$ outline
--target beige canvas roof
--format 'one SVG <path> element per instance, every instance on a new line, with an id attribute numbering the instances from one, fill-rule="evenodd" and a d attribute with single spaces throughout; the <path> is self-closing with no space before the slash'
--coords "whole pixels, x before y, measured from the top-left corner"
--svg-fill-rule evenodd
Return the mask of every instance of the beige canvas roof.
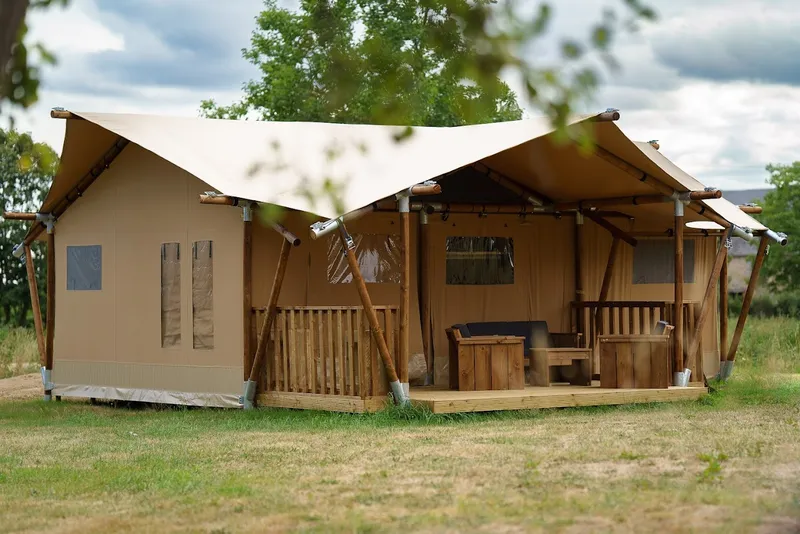
<path id="1" fill-rule="evenodd" d="M 437 177 L 479 161 L 554 200 L 566 201 L 655 193 L 649 186 L 594 155 L 581 153 L 574 144 L 558 145 L 551 138 L 552 128 L 547 118 L 449 128 L 414 128 L 412 135 L 397 140 L 403 129 L 391 126 L 290 122 L 237 121 L 163 116 L 72 112 L 85 120 L 69 120 L 60 168 L 40 211 L 47 213 L 69 192 L 119 136 L 139 145 L 199 178 L 222 194 L 258 201 L 332 218 L 381 200 L 420 182 Z M 589 125 L 598 144 L 624 160 L 679 191 L 699 190 L 705 187 L 648 144 L 632 142 L 614 122 L 591 122 L 592 116 L 579 116 L 570 122 Z M 758 231 L 767 228 L 724 199 L 704 201 L 707 206 L 731 223 Z M 321 194 L 332 184 L 338 188 L 335 196 L 342 204 L 334 203 L 332 195 Z M 661 208 L 654 207 L 651 214 L 672 216 Z"/>

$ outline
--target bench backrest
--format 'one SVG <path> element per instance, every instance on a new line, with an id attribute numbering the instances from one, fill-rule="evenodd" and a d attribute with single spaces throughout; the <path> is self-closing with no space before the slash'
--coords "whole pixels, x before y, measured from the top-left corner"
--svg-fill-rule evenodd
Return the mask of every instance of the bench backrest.
<path id="1" fill-rule="evenodd" d="M 547 325 L 546 321 L 494 321 L 492 322 L 483 322 L 467 323 L 466 328 L 471 336 L 495 335 L 518 336 L 525 337 L 525 350 L 526 354 L 533 348 L 553 348 L 554 344 Z M 455 325 L 454 328 L 458 327 L 463 337 L 468 337 L 464 333 L 463 325 Z"/>

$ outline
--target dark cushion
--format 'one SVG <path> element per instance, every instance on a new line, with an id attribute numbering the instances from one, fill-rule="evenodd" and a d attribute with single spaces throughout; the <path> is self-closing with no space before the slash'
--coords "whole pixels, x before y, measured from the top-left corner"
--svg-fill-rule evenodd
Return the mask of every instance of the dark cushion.
<path id="1" fill-rule="evenodd" d="M 525 349 L 526 355 L 533 348 L 552 348 L 554 344 L 549 332 L 546 321 L 504 321 L 502 322 L 489 322 L 467 323 L 467 327 L 472 336 L 490 335 L 513 336 L 525 337 Z"/>
<path id="2" fill-rule="evenodd" d="M 467 325 L 463 324 L 456 324 L 451 327 L 454 330 L 458 330 L 462 338 L 470 338 L 472 334 Z"/>

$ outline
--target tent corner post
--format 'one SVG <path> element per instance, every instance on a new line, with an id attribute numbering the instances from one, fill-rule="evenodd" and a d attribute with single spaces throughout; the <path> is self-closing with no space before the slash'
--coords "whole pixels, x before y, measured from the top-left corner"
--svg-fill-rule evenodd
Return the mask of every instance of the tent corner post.
<path id="1" fill-rule="evenodd" d="M 676 198 L 674 205 L 674 276 L 673 284 L 674 294 L 674 311 L 673 315 L 674 331 L 674 353 L 673 357 L 675 373 L 685 371 L 683 337 L 684 333 L 683 316 L 684 272 L 684 202 Z"/>
<path id="2" fill-rule="evenodd" d="M 45 358 L 44 366 L 42 371 L 45 400 L 50 400 L 52 393 L 52 384 L 50 377 L 53 367 L 54 356 L 55 316 L 55 307 L 56 303 L 55 294 L 56 275 L 55 270 L 55 236 L 52 221 L 47 226 L 47 261 L 46 284 L 46 335 Z"/>
<path id="3" fill-rule="evenodd" d="M 23 245 L 28 282 L 31 301 L 31 308 L 33 316 L 38 351 L 40 358 L 40 366 L 46 365 L 46 351 L 39 296 L 31 249 L 29 245 Z"/>

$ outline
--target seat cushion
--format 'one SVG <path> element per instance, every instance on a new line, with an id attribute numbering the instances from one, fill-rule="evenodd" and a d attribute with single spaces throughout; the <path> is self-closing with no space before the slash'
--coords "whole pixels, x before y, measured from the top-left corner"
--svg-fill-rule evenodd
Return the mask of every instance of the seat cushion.
<path id="1" fill-rule="evenodd" d="M 495 335 L 516 336 L 525 337 L 525 353 L 528 354 L 532 348 L 552 348 L 554 345 L 548 329 L 546 321 L 500 321 L 496 322 L 485 322 L 467 323 L 467 327 L 472 336 L 491 335 Z"/>

